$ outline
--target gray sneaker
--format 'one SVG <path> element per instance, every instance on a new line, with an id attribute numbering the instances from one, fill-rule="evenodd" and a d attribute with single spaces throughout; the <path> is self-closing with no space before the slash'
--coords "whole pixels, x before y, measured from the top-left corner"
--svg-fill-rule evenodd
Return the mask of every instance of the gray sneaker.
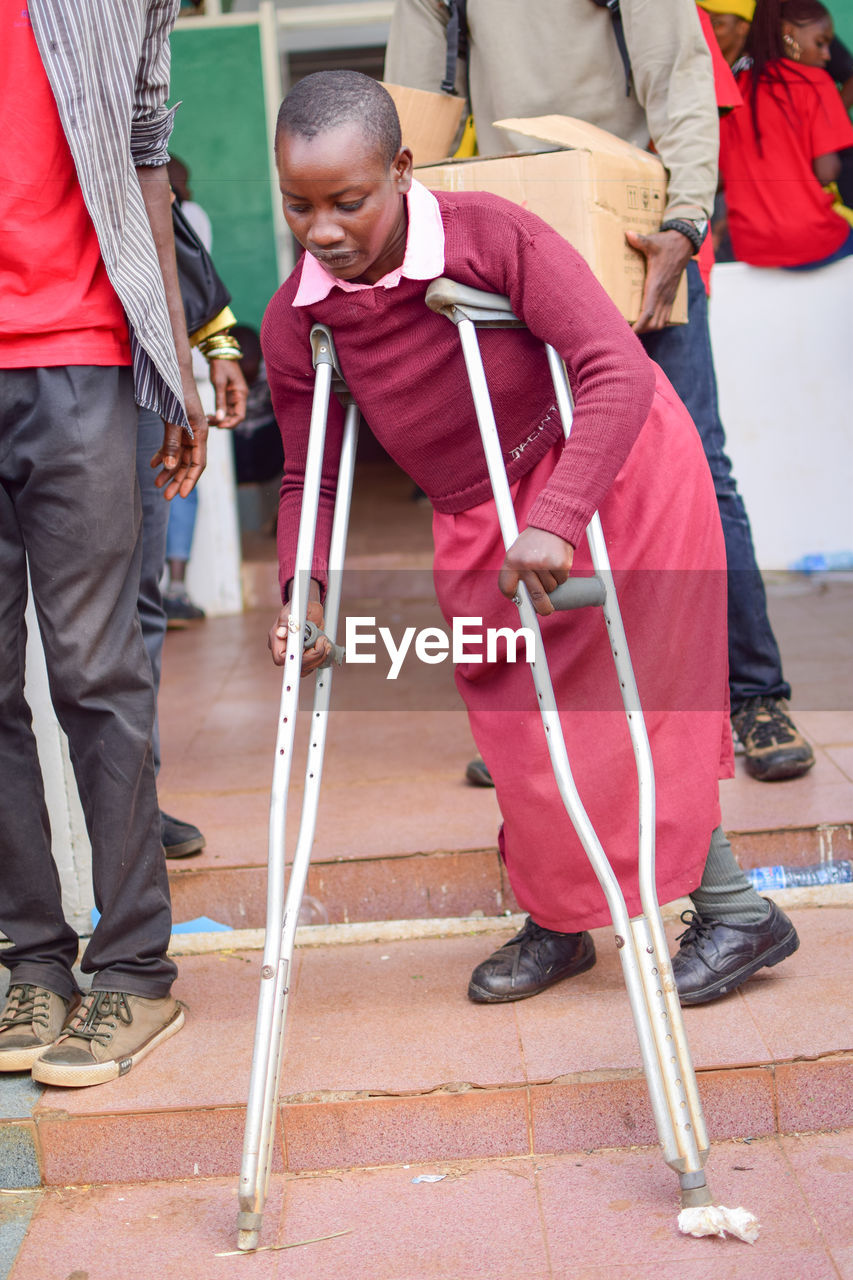
<path id="1" fill-rule="evenodd" d="M 68 1017 L 80 1004 L 79 994 L 68 1000 L 53 992 L 33 984 L 13 984 L 10 988 L 5 1006 L 0 1019 L 0 1072 L 24 1071 L 30 1069 L 41 1054 L 47 1050 L 58 1038 Z"/>
<path id="2" fill-rule="evenodd" d="M 185 1021 L 183 1007 L 171 996 L 153 999 L 120 992 L 93 991 L 84 997 L 81 1008 L 69 1022 L 63 1035 L 33 1065 L 33 1078 L 48 1085 L 78 1087 L 103 1083 L 123 1075 L 161 1043 L 179 1031 Z"/>

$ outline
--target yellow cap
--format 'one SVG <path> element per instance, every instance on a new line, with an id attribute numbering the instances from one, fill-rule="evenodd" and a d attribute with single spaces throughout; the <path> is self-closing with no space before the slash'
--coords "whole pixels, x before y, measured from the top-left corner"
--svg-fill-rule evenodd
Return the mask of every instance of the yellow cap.
<path id="1" fill-rule="evenodd" d="M 751 23 L 753 19 L 756 4 L 756 0 L 697 0 L 698 5 L 708 12 L 722 14 L 731 14 Z"/>

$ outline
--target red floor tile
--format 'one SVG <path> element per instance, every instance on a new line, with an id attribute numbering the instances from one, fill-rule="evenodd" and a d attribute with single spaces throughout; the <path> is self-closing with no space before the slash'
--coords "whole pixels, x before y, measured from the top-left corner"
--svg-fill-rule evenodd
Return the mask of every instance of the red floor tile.
<path id="1" fill-rule="evenodd" d="M 697 1280 L 829 1280 L 833 1268 L 792 1171 L 775 1139 L 748 1143 L 722 1143 L 713 1147 L 705 1170 L 715 1202 L 734 1207 L 742 1205 L 757 1215 L 763 1228 L 758 1242 L 751 1246 L 737 1240 L 697 1239 L 681 1236 L 676 1228 L 679 1200 L 677 1175 L 667 1168 L 657 1150 L 616 1151 L 584 1157 L 539 1160 L 543 1212 L 554 1276 L 564 1280 L 614 1275 L 635 1280 L 655 1280 L 672 1275 Z"/>
<path id="2" fill-rule="evenodd" d="M 796 1135 L 783 1137 L 780 1142 L 798 1181 L 842 1280 L 849 1280 L 853 1275 L 853 1157 L 853 1134 L 848 1131 L 804 1136 Z"/>
<path id="3" fill-rule="evenodd" d="M 297 1179 L 288 1182 L 283 1219 L 284 1238 L 319 1234 L 322 1229 L 351 1228 L 351 1235 L 305 1250 L 295 1251 L 289 1259 L 289 1280 L 469 1280 L 544 1280 L 550 1276 L 532 1165 L 527 1159 L 489 1164 L 429 1166 L 366 1171 L 355 1177 Z M 411 1179 L 425 1172 L 445 1175 L 440 1182 L 415 1184 Z"/>

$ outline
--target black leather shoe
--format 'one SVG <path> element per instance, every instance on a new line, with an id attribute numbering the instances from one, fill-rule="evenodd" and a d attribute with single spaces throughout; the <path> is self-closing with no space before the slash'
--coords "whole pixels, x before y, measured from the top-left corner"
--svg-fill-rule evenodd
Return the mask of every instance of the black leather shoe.
<path id="1" fill-rule="evenodd" d="M 737 925 L 703 917 L 694 912 L 684 912 L 681 918 L 689 927 L 679 936 L 680 948 L 671 961 L 681 1005 L 694 1005 L 708 1002 L 733 991 L 761 968 L 775 965 L 797 950 L 800 941 L 791 920 L 770 899 L 763 899 L 769 903 L 770 911 L 765 920 L 753 924 Z"/>
<path id="2" fill-rule="evenodd" d="M 473 970 L 468 990 L 468 998 L 477 1003 L 509 1002 L 535 995 L 563 979 L 582 973 L 594 965 L 596 958 L 593 940 L 588 932 L 574 933 L 559 933 L 540 927 L 529 916 L 521 931 Z"/>
<path id="3" fill-rule="evenodd" d="M 490 773 L 482 758 L 479 756 L 469 762 L 465 771 L 465 778 L 468 783 L 473 786 L 494 788 L 494 782 Z"/>
<path id="4" fill-rule="evenodd" d="M 193 825 L 176 819 L 161 811 L 161 838 L 166 857 L 172 859 L 192 856 L 199 853 L 204 849 L 206 842 L 200 830 Z"/>

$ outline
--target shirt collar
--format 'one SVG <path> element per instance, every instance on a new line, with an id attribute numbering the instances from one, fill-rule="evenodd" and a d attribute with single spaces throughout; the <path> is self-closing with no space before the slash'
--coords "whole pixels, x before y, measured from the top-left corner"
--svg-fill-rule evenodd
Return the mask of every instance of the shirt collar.
<path id="1" fill-rule="evenodd" d="M 445 236 L 440 209 L 434 194 L 414 179 L 407 195 L 408 226 L 406 248 L 402 265 L 384 276 L 373 285 L 339 279 L 330 274 L 321 263 L 308 252 L 304 255 L 299 286 L 292 306 L 305 306 L 324 300 L 335 286 L 347 293 L 381 287 L 388 289 L 396 287 L 401 278 L 431 280 L 441 275 L 444 269 Z"/>

